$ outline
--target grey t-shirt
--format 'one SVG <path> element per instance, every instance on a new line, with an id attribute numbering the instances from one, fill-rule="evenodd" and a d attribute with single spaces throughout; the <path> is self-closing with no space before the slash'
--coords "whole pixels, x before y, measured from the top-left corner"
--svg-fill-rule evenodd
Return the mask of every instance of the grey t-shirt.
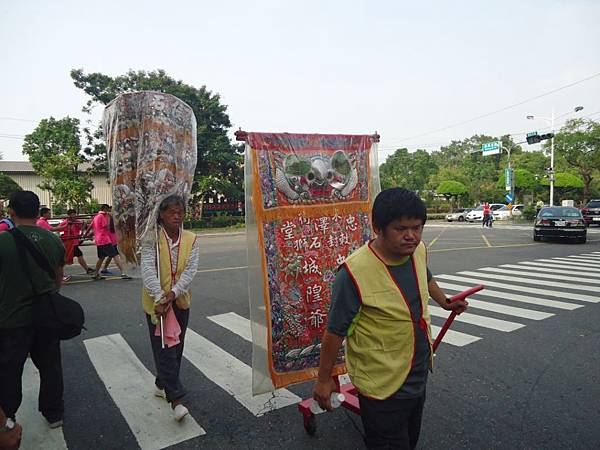
<path id="1" fill-rule="evenodd" d="M 423 394 L 427 379 L 429 363 L 429 345 L 426 334 L 419 325 L 422 315 L 422 308 L 416 278 L 409 258 L 405 263 L 394 266 L 388 266 L 392 275 L 405 294 L 407 298 L 415 324 L 416 335 L 414 364 L 402 387 L 390 398 L 414 398 Z M 345 267 L 341 267 L 337 274 L 333 287 L 327 327 L 328 332 L 341 336 L 346 337 L 353 321 L 360 311 L 361 303 L 357 288 Z M 433 277 L 428 268 L 427 272 L 428 282 Z M 402 301 L 399 294 L 398 299 Z"/>

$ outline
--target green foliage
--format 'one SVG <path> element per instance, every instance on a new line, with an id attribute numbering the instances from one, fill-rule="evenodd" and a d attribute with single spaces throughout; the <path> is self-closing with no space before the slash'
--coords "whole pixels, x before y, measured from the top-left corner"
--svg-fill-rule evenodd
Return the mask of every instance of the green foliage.
<path id="1" fill-rule="evenodd" d="M 7 174 L 0 172 L 0 199 L 8 199 L 13 192 L 23 190 L 12 178 L 10 178 Z"/>
<path id="2" fill-rule="evenodd" d="M 584 184 L 583 180 L 578 176 L 570 173 L 560 172 L 555 174 L 555 182 L 554 184 L 555 188 L 576 189 L 584 189 Z M 548 187 L 550 183 L 548 179 L 544 179 L 540 183 Z"/>
<path id="3" fill-rule="evenodd" d="M 193 109 L 197 122 L 197 134 L 198 160 L 193 191 L 201 195 L 210 190 L 226 195 L 225 191 L 219 191 L 222 187 L 231 194 L 239 197 L 243 191 L 243 145 L 231 144 L 227 132 L 231 125 L 227 112 L 227 106 L 223 105 L 218 94 L 214 94 L 204 86 L 197 88 L 169 76 L 162 70 L 148 72 L 142 71 L 130 71 L 123 75 L 114 77 L 98 73 L 84 73 L 81 68 L 70 72 L 75 85 L 91 97 L 84 108 L 88 112 L 96 104 L 106 105 L 121 93 L 146 90 L 158 91 L 173 95 L 185 102 Z M 98 132 L 93 133 L 87 132 L 88 143 L 87 150 L 94 159 L 101 162 L 106 159 L 106 149 L 97 140 Z"/>
<path id="4" fill-rule="evenodd" d="M 424 189 L 431 175 L 437 171 L 437 165 L 430 154 L 423 150 L 418 150 L 410 154 L 406 148 L 397 149 L 393 155 L 389 156 L 385 162 L 380 167 L 380 177 L 383 188 L 398 187 L 403 187 L 415 191 L 420 191 Z"/>
<path id="5" fill-rule="evenodd" d="M 555 141 L 555 152 L 558 156 L 563 158 L 569 166 L 575 168 L 578 172 L 583 183 L 583 200 L 588 200 L 592 183 L 597 174 L 600 169 L 600 123 L 587 119 L 574 119 L 567 122 L 563 128 L 556 134 Z"/>
<path id="6" fill-rule="evenodd" d="M 437 193 L 446 197 L 457 197 L 465 194 L 468 192 L 466 187 L 463 183 L 456 181 L 451 180 L 447 180 L 442 182 L 437 189 Z"/>
<path id="7" fill-rule="evenodd" d="M 522 213 L 522 217 L 526 220 L 534 220 L 537 215 L 537 209 L 532 205 L 528 205 L 523 209 Z"/>
<path id="8" fill-rule="evenodd" d="M 50 191 L 58 204 L 68 204 L 76 207 L 86 202 L 93 186 L 89 173 L 79 171 L 79 165 L 86 161 L 82 153 L 78 119 L 68 117 L 58 120 L 51 118 L 43 119 L 32 133 L 25 136 L 23 147 L 23 152 L 27 155 L 36 173 L 43 179 L 39 187 Z"/>

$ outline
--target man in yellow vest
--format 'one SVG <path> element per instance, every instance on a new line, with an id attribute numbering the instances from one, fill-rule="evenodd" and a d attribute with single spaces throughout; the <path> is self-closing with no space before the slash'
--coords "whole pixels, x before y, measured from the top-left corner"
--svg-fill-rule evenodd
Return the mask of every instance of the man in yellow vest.
<path id="1" fill-rule="evenodd" d="M 362 420 L 365 432 L 365 443 L 369 449 L 415 449 L 419 437 L 428 373 L 432 366 L 432 340 L 428 302 L 429 296 L 443 308 L 461 313 L 467 308 L 466 300 L 450 303 L 432 276 L 427 266 L 427 251 L 420 238 L 427 218 L 426 207 L 420 198 L 411 191 L 401 188 L 383 190 L 374 201 L 371 221 L 377 237 L 353 253 L 340 268 L 334 282 L 327 329 L 323 337 L 318 378 L 312 395 L 322 408 L 331 410 L 330 396 L 336 387 L 331 375 L 342 342 L 346 338 L 346 365 L 354 386 L 358 389 Z"/>
<path id="2" fill-rule="evenodd" d="M 155 380 L 154 395 L 164 398 L 172 405 L 174 419 L 180 422 L 188 413 L 188 409 L 182 404 L 185 391 L 179 377 L 185 336 L 188 322 L 191 298 L 190 285 L 197 271 L 199 254 L 199 246 L 195 234 L 182 229 L 183 220 L 185 215 L 185 202 L 181 196 L 171 195 L 163 200 L 159 207 L 158 243 L 146 242 L 142 245 L 141 266 L 143 282 L 142 303 L 147 320 L 157 375 Z M 157 325 L 162 315 L 164 339 L 160 336 L 160 329 Z M 162 340 L 166 342 L 162 349 Z"/>

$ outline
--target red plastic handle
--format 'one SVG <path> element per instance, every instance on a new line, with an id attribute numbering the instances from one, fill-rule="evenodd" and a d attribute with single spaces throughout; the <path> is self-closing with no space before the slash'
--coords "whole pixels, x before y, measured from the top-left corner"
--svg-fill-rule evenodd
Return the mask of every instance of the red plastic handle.
<path id="1" fill-rule="evenodd" d="M 453 311 L 447 319 L 435 340 L 433 344 L 433 351 L 435 352 L 437 348 L 443 339 L 447 331 L 454 320 L 457 314 Z M 460 300 L 464 300 L 465 298 L 471 295 L 484 289 L 486 287 L 483 285 L 477 285 L 451 297 L 450 298 L 450 303 Z"/>

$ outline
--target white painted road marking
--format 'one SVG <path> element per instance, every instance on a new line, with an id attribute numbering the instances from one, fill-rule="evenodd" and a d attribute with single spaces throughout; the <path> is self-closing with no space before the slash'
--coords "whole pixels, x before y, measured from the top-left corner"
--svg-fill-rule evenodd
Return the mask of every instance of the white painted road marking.
<path id="1" fill-rule="evenodd" d="M 469 311 L 471 308 L 494 312 L 498 313 L 533 320 L 542 320 L 550 317 L 554 315 L 553 313 L 548 313 L 522 308 L 484 301 L 477 300 L 474 296 L 470 296 L 467 300 L 469 304 Z"/>
<path id="2" fill-rule="evenodd" d="M 154 384 L 155 378 L 152 374 L 141 362 L 127 343 L 119 333 L 86 340 L 84 342 L 91 361 L 108 392 L 129 426 L 139 445 L 144 450 L 158 450 L 206 434 L 190 414 L 180 422 L 175 422 L 170 405 L 164 400 L 154 396 Z"/>
<path id="3" fill-rule="evenodd" d="M 532 271 L 557 274 L 559 274 L 585 276 L 593 277 L 597 279 L 600 277 L 600 273 L 589 272 L 569 270 L 563 270 L 555 268 L 545 267 L 541 267 L 525 265 L 508 264 L 504 264 L 499 267 L 510 268 L 528 271 Z"/>
<path id="4" fill-rule="evenodd" d="M 455 321 L 461 322 L 505 332 L 511 332 L 523 327 L 523 324 L 516 323 L 498 319 L 478 315 L 465 312 L 456 316 Z M 440 307 L 433 306 L 429 306 L 429 310 L 432 316 L 442 317 L 442 318 L 447 319 L 451 312 L 445 310 Z"/>
<path id="5" fill-rule="evenodd" d="M 39 376 L 39 372 L 30 359 L 28 358 L 25 365 L 22 378 L 23 394 L 22 402 L 17 414 L 17 421 L 22 425 L 23 429 L 22 440 L 20 448 L 30 450 L 67 450 L 67 446 L 65 441 L 62 427 L 50 429 L 47 422 L 38 410 L 38 397 L 40 381 Z"/>
<path id="6" fill-rule="evenodd" d="M 272 393 L 262 394 L 252 397 L 252 368 L 192 330 L 188 328 L 184 349 L 184 356 L 209 379 L 227 392 L 254 415 L 258 417 L 273 410 L 299 403 L 302 399 L 284 388 Z"/>
<path id="7" fill-rule="evenodd" d="M 547 259 L 539 259 L 535 261 L 543 261 L 548 262 L 546 261 L 555 262 L 560 262 L 566 264 L 573 265 L 581 267 L 586 267 L 597 268 L 599 264 L 592 263 L 588 263 L 581 261 L 571 259 L 567 258 L 555 257 L 557 258 Z"/>
<path id="8" fill-rule="evenodd" d="M 486 282 L 486 288 L 477 295 L 497 298 L 542 306 L 566 310 L 574 310 L 582 307 L 582 305 L 552 300 L 544 299 L 505 292 L 497 291 L 488 289 L 487 286 L 491 286 L 489 282 Z M 437 281 L 440 288 L 454 290 L 461 292 L 474 286 L 459 285 Z M 462 277 L 458 277 L 456 278 L 467 279 Z M 473 285 L 479 284 L 481 283 L 473 283 Z M 435 278 L 441 278 L 439 275 Z M 504 287 L 503 283 L 501 287 Z"/>
<path id="9" fill-rule="evenodd" d="M 251 324 L 249 320 L 233 312 L 221 314 L 207 317 L 208 319 L 226 329 L 233 332 L 247 341 L 252 343 Z"/>
<path id="10" fill-rule="evenodd" d="M 464 346 L 472 343 L 477 341 L 481 339 L 480 337 L 474 336 L 464 333 L 448 329 L 446 333 L 442 342 L 445 343 L 456 346 Z M 441 327 L 431 325 L 432 334 L 436 336 L 440 333 Z"/>
<path id="11" fill-rule="evenodd" d="M 559 261 L 547 260 L 537 260 L 535 261 L 525 261 L 518 263 L 524 265 L 530 265 L 542 267 L 556 268 L 560 268 L 576 270 L 580 269 L 584 270 L 584 269 L 588 272 L 596 272 L 600 273 L 600 269 L 593 268 L 587 267 L 582 267 L 577 264 L 563 264 Z M 542 262 L 535 262 L 540 261 Z"/>
<path id="12" fill-rule="evenodd" d="M 593 279 L 578 277 L 568 276 L 557 274 L 536 273 L 534 270 L 530 272 L 523 269 L 519 270 L 515 270 L 493 267 L 483 267 L 476 270 L 481 271 L 512 275 L 518 275 L 523 277 L 527 277 L 527 279 L 545 279 L 569 281 L 600 285 L 600 278 L 597 277 Z M 537 283 L 545 283 L 545 281 L 533 280 Z"/>

